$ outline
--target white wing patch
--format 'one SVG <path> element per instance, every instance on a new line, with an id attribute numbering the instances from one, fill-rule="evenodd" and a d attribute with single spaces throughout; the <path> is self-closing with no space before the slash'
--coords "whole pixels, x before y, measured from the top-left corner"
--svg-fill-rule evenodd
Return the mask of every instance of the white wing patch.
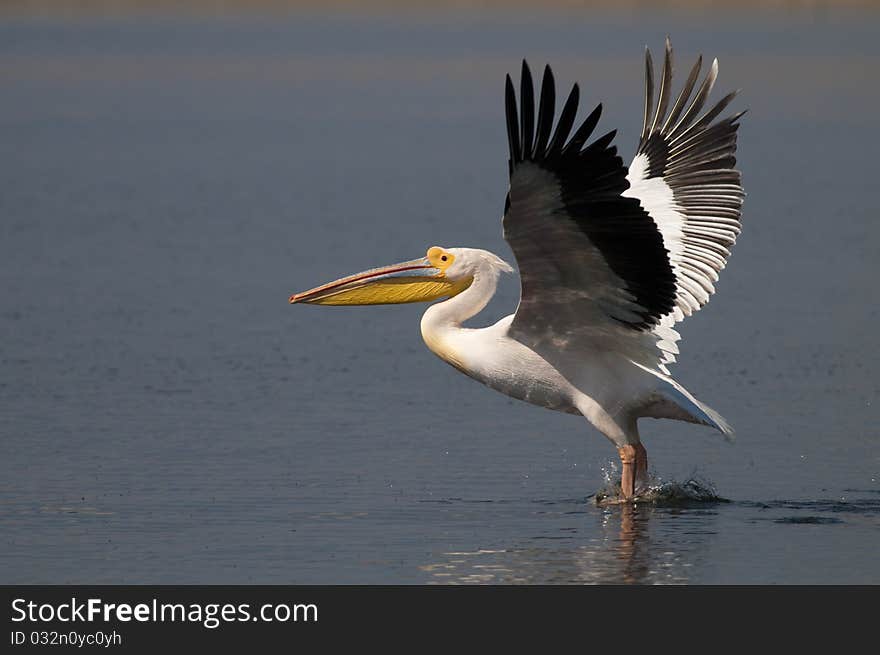
<path id="1" fill-rule="evenodd" d="M 676 307 L 673 312 L 676 323 L 695 312 L 708 302 L 709 296 L 715 292 L 714 282 L 718 280 L 718 272 L 725 266 L 725 259 L 719 256 L 718 243 L 712 243 L 709 251 L 702 248 L 693 240 L 707 237 L 714 240 L 722 238 L 732 245 L 738 231 L 713 229 L 699 224 L 699 218 L 703 218 L 704 222 L 715 220 L 709 217 L 689 217 L 683 207 L 676 202 L 673 190 L 662 177 L 645 178 L 648 161 L 647 155 L 639 153 L 630 166 L 627 179 L 631 186 L 622 195 L 638 199 L 643 207 L 654 220 L 662 236 L 676 280 Z M 725 249 L 724 258 L 729 254 L 729 250 Z"/>
<path id="2" fill-rule="evenodd" d="M 645 177 L 648 160 L 645 154 L 639 153 L 630 165 L 627 177 L 630 187 L 621 195 L 638 199 L 643 207 L 655 222 L 662 236 L 665 247 L 669 254 L 670 263 L 679 285 L 682 274 L 681 260 L 684 252 L 684 248 L 682 228 L 684 223 L 683 211 L 676 204 L 672 190 L 661 177 L 649 178 Z"/>

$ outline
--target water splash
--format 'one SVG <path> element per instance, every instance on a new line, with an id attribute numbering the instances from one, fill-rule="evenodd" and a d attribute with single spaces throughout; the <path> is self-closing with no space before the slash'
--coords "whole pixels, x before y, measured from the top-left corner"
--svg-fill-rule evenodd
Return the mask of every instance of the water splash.
<path id="1" fill-rule="evenodd" d="M 708 480 L 697 475 L 693 475 L 683 482 L 672 480 L 665 481 L 659 478 L 652 478 L 647 488 L 639 491 L 632 502 L 650 504 L 657 506 L 685 506 L 694 504 L 719 503 L 731 502 L 719 495 L 713 483 Z M 594 494 L 594 502 L 598 505 L 615 504 L 620 502 L 620 480 L 612 480 L 607 470 L 603 469 L 605 476 L 605 486 Z"/>
<path id="2" fill-rule="evenodd" d="M 603 478 L 604 488 L 610 488 L 616 485 L 619 490 L 619 479 L 620 473 L 616 462 L 611 461 L 606 463 L 606 465 L 601 467 L 601 470 Z M 616 483 L 614 478 L 618 478 Z"/>
<path id="3" fill-rule="evenodd" d="M 683 482 L 673 481 L 659 481 L 655 484 L 650 486 L 644 494 L 640 494 L 640 499 L 644 498 L 646 502 L 667 505 L 698 503 L 725 503 L 729 501 L 719 495 L 715 486 L 710 480 L 694 475 Z"/>

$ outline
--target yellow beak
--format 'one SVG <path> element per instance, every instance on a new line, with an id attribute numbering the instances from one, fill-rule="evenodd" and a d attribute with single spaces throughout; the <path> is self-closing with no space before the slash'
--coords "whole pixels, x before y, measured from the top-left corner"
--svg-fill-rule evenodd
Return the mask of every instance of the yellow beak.
<path id="1" fill-rule="evenodd" d="M 472 279 L 453 281 L 447 279 L 444 272 L 433 266 L 427 258 L 423 258 L 388 266 L 364 271 L 291 296 L 288 301 L 292 304 L 303 303 L 326 305 L 360 305 L 393 304 L 432 301 L 440 298 L 453 296 L 470 286 Z"/>

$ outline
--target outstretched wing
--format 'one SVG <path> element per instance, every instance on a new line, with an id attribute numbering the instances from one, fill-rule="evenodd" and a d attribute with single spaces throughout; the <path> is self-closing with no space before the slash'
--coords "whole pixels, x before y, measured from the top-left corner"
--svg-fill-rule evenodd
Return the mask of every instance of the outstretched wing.
<path id="1" fill-rule="evenodd" d="M 554 132 L 555 86 L 550 66 L 545 68 L 536 119 L 531 71 L 523 61 L 519 110 L 511 77 L 506 79 L 506 109 L 510 154 L 510 185 L 503 222 L 504 234 L 518 262 L 521 278 L 521 300 L 508 334 L 556 363 L 568 353 L 616 351 L 655 369 L 661 358 L 653 330 L 676 306 L 676 281 L 659 228 L 637 199 L 625 196 L 627 171 L 612 142 L 615 132 L 611 132 L 586 145 L 600 117 L 601 105 L 594 110 L 569 139 L 578 108 L 579 90 L 575 84 L 563 107 Z"/>
<path id="2" fill-rule="evenodd" d="M 708 302 L 740 230 L 741 209 L 744 196 L 740 172 L 734 168 L 738 122 L 744 111 L 720 120 L 715 120 L 736 96 L 736 92 L 729 93 L 705 113 L 701 113 L 717 77 L 718 65 L 716 59 L 692 100 L 691 96 L 700 72 L 702 58 L 698 59 L 677 98 L 670 106 L 672 74 L 672 50 L 668 38 L 656 104 L 654 97 L 653 64 L 650 51 L 646 51 L 646 83 L 644 119 L 638 151 L 628 170 L 629 189 L 623 195 L 637 199 L 653 220 L 661 233 L 675 278 L 675 304 L 673 310 L 662 318 L 656 331 L 663 339 L 662 346 L 669 352 L 663 363 L 673 362 L 678 335 L 671 327 L 698 310 Z"/>

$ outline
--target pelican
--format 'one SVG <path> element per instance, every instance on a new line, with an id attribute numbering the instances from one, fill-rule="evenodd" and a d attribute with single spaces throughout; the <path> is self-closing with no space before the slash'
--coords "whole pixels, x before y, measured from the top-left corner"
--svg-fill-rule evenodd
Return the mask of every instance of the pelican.
<path id="1" fill-rule="evenodd" d="M 484 308 L 495 293 L 500 274 L 514 272 L 508 263 L 485 249 L 431 246 L 424 257 L 357 273 L 291 296 L 288 302 L 340 306 L 442 301 L 428 307 L 421 320 L 421 334 L 429 350 L 459 371 L 504 394 L 548 409 L 582 415 L 616 447 L 621 463 L 620 502 L 629 502 L 648 487 L 648 458 L 636 423 L 643 417 L 671 419 L 709 426 L 732 439 L 731 425 L 672 378 L 668 369 L 679 353 L 675 325 L 707 304 L 739 232 L 744 193 L 734 157 L 741 112 L 718 120 L 738 92 L 731 92 L 702 114 L 718 73 L 717 58 L 694 94 L 702 65 L 701 55 L 672 102 L 673 52 L 668 38 L 655 101 L 653 60 L 647 48 L 644 117 L 636 155 L 627 169 L 613 144 L 616 130 L 588 142 L 601 116 L 600 103 L 573 132 L 579 101 L 579 87 L 575 83 L 553 126 L 556 106 L 554 75 L 545 66 L 536 113 L 534 84 L 528 64 L 522 63 L 519 102 L 510 75 L 506 77 L 505 102 L 509 157 L 509 185 L 502 222 L 504 236 L 514 254 L 520 273 L 521 295 L 516 312 L 485 328 L 462 326 Z"/>

